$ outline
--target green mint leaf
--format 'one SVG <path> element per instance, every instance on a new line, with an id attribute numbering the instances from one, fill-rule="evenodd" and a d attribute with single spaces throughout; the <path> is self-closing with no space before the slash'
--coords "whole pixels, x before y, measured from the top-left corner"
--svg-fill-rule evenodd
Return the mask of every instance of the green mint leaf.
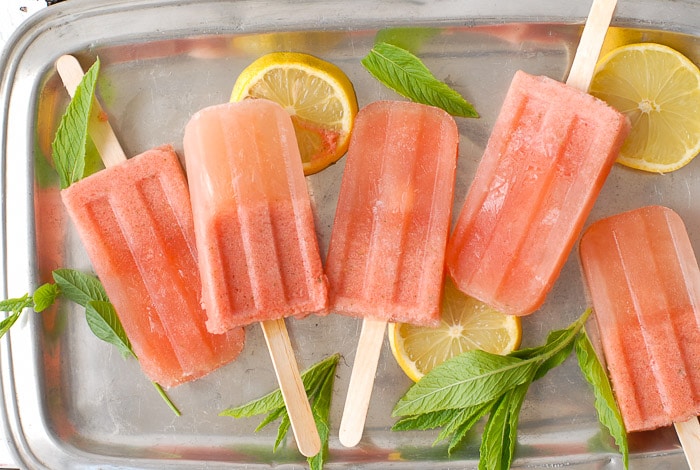
<path id="1" fill-rule="evenodd" d="M 117 347 L 124 357 L 132 357 L 137 358 L 127 337 L 122 325 L 112 304 L 106 301 L 90 301 L 86 306 L 86 316 L 87 322 L 92 332 L 100 339 Z"/>
<path id="2" fill-rule="evenodd" d="M 286 415 L 287 411 L 285 405 L 275 410 L 270 411 L 267 415 L 259 424 L 254 431 L 257 432 L 265 427 L 272 422 L 273 422 Z"/>
<path id="3" fill-rule="evenodd" d="M 505 393 L 495 404 L 483 432 L 480 451 L 479 470 L 508 470 L 512 462 L 517 440 L 517 427 L 520 410 L 530 383 L 525 383 Z"/>
<path id="4" fill-rule="evenodd" d="M 5 312 L 20 313 L 26 308 L 33 307 L 33 299 L 28 293 L 23 296 L 18 298 L 13 298 L 0 301 L 0 311 Z"/>
<path id="5" fill-rule="evenodd" d="M 321 451 L 314 456 L 306 458 L 311 470 L 321 470 L 329 455 L 329 440 L 330 428 L 329 423 L 331 403 L 335 378 L 335 372 L 340 356 L 339 354 L 335 354 L 323 361 L 326 365 L 323 369 L 326 373 L 321 377 L 320 386 L 314 394 L 312 391 L 311 401 L 312 411 L 321 442 Z"/>
<path id="6" fill-rule="evenodd" d="M 57 298 L 60 294 L 60 290 L 56 284 L 46 283 L 39 287 L 35 292 L 33 296 L 34 308 L 35 312 L 41 312 L 53 305 Z"/>
<path id="7" fill-rule="evenodd" d="M 478 405 L 464 408 L 457 413 L 450 422 L 446 423 L 436 439 L 434 444 L 446 439 L 458 432 L 463 435 L 477 423 L 489 410 L 493 406 L 493 401 Z M 450 448 L 448 448 L 448 454 L 452 453 L 451 452 Z"/>
<path id="8" fill-rule="evenodd" d="M 23 311 L 18 311 L 11 314 L 5 318 L 0 322 L 0 338 L 6 334 L 9 330 L 15 323 L 20 316 Z"/>
<path id="9" fill-rule="evenodd" d="M 399 27 L 397 28 L 391 28 L 380 30 L 375 37 L 375 43 L 387 43 L 408 51 L 416 55 L 421 46 L 427 41 L 436 36 L 439 32 L 438 28 L 418 27 Z"/>
<path id="10" fill-rule="evenodd" d="M 85 157 L 89 120 L 93 105 L 95 87 L 100 65 L 98 58 L 84 76 L 76 90 L 74 96 L 60 122 L 52 147 L 54 161 L 60 180 L 61 190 L 78 181 L 83 177 L 85 168 Z"/>
<path id="11" fill-rule="evenodd" d="M 401 95 L 419 103 L 439 107 L 454 116 L 477 118 L 478 114 L 472 105 L 465 100 L 461 95 L 446 84 L 438 80 L 421 61 L 420 59 L 404 49 L 388 43 L 377 43 L 361 61 L 362 65 L 378 80 L 388 87 Z"/>
<path id="12" fill-rule="evenodd" d="M 275 442 L 273 446 L 273 452 L 276 452 L 282 442 L 286 436 L 290 427 L 291 423 L 288 413 L 285 412 L 283 416 L 279 425 L 278 430 L 277 436 Z"/>
<path id="13" fill-rule="evenodd" d="M 108 302 L 109 300 L 103 286 L 97 277 L 74 270 L 70 269 L 58 269 L 52 272 L 55 281 L 64 297 L 84 307 L 91 301 L 97 301 Z"/>
<path id="14" fill-rule="evenodd" d="M 461 411 L 458 407 L 457 409 L 448 409 L 407 416 L 397 421 L 392 427 L 392 431 L 426 430 L 433 429 L 444 426 L 453 420 Z"/>
<path id="15" fill-rule="evenodd" d="M 525 361 L 515 357 L 501 356 L 482 351 L 474 350 L 454 357 L 437 366 L 410 388 L 395 406 L 392 416 L 414 415 L 442 409 L 459 408 L 477 405 L 495 399 L 506 391 L 523 383 L 531 381 L 539 365 L 539 361 L 533 360 Z"/>
<path id="16" fill-rule="evenodd" d="M 585 328 L 578 337 L 575 346 L 576 354 L 579 366 L 584 376 L 593 388 L 595 399 L 594 403 L 600 423 L 605 426 L 615 441 L 619 450 L 623 456 L 624 466 L 627 470 L 629 463 L 629 451 L 626 431 L 623 419 L 614 396 L 612 388 L 605 370 L 598 358 L 587 334 Z"/>

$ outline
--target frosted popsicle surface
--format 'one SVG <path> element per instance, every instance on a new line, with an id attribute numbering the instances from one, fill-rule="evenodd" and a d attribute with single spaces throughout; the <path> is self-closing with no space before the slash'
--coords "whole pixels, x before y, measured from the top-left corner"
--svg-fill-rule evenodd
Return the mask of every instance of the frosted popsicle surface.
<path id="1" fill-rule="evenodd" d="M 628 431 L 648 430 L 684 421 L 700 412 L 700 271 L 685 227 L 679 215 L 665 207 L 649 206 L 598 221 L 586 230 L 580 245 L 580 257 L 599 328 L 605 357 L 616 396 Z"/>
<path id="2" fill-rule="evenodd" d="M 207 107 L 195 114 L 186 127 L 184 139 L 185 155 L 192 202 L 204 302 L 209 316 L 207 326 L 211 332 L 222 332 L 237 326 L 294 315 L 301 316 L 326 310 L 327 304 L 327 283 L 321 263 L 310 201 L 291 118 L 282 107 L 268 100 L 255 99 Z"/>
<path id="3" fill-rule="evenodd" d="M 151 379 L 165 386 L 171 386 L 197 378 L 236 358 L 244 345 L 244 332 L 238 328 L 223 335 L 212 335 L 205 327 L 206 316 L 200 302 L 201 287 L 197 267 L 192 215 L 185 177 L 176 154 L 170 146 L 163 146 L 134 157 L 121 164 L 93 174 L 62 191 L 62 198 L 81 238 L 95 270 L 116 310 L 144 371 Z"/>
<path id="4" fill-rule="evenodd" d="M 361 110 L 357 116 L 348 153 L 332 232 L 326 269 L 330 285 L 331 311 L 356 316 L 429 325 L 439 322 L 439 307 L 443 276 L 444 254 L 450 221 L 459 137 L 454 119 L 442 110 L 414 103 L 385 101 L 372 103 Z"/>
<path id="5" fill-rule="evenodd" d="M 533 76 L 519 70 L 514 77 L 448 244 L 447 265 L 451 275 L 460 290 L 508 314 L 527 315 L 540 307 L 555 281 L 612 166 L 628 130 L 628 124 L 624 116 L 600 100 L 549 78 Z"/>

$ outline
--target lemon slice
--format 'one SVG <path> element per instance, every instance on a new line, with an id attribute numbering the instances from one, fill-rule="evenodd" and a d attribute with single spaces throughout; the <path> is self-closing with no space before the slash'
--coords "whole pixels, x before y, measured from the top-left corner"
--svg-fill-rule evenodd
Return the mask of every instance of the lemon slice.
<path id="1" fill-rule="evenodd" d="M 452 357 L 470 350 L 478 349 L 497 354 L 508 354 L 519 346 L 522 332 L 520 318 L 501 313 L 481 302 L 460 292 L 448 277 L 442 299 L 442 322 L 437 328 L 421 327 L 403 323 L 390 323 L 388 331 L 391 350 L 400 367 L 412 380 L 417 381 L 439 364 Z"/>
<path id="2" fill-rule="evenodd" d="M 618 162 L 629 167 L 652 172 L 665 173 L 681 168 L 692 160 L 700 151 L 700 71 L 691 61 L 674 49 L 654 43 L 643 43 L 623 46 L 613 50 L 603 57 L 597 66 L 590 90 L 591 94 L 603 100 L 630 118 L 632 129 L 621 150 Z"/>
<path id="3" fill-rule="evenodd" d="M 286 52 L 275 52 L 263 56 L 251 63 L 239 76 L 232 91 L 231 101 L 238 101 L 248 98 L 265 98 L 276 102 L 284 107 L 292 118 L 306 176 L 320 171 L 341 158 L 346 152 L 353 123 L 358 110 L 356 96 L 352 84 L 342 70 L 335 65 L 307 54 Z"/>

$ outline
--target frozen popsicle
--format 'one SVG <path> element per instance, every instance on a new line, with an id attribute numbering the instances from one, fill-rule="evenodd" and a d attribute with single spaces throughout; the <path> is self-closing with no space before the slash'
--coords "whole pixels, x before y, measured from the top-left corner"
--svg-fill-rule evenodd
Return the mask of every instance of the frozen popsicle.
<path id="1" fill-rule="evenodd" d="M 158 147 L 127 160 L 106 120 L 99 119 L 99 130 L 91 129 L 91 134 L 102 156 L 111 154 L 112 160 L 105 158 L 106 169 L 81 180 L 61 191 L 62 199 L 86 249 L 94 268 L 119 316 L 143 370 L 150 379 L 165 386 L 173 386 L 202 376 L 237 357 L 244 345 L 244 332 L 240 329 L 217 335 L 208 332 L 205 324 L 206 316 L 199 299 L 201 289 L 197 268 L 193 221 L 185 177 L 177 156 L 171 146 Z M 64 55 L 57 63 L 57 67 L 71 95 L 82 76 L 82 70 L 74 57 Z"/>
<path id="2" fill-rule="evenodd" d="M 221 332 L 233 327 L 261 322 L 300 451 L 306 455 L 315 455 L 320 447 L 320 441 L 286 330 L 284 317 L 325 311 L 328 303 L 327 284 L 320 257 L 311 206 L 293 126 L 289 114 L 279 105 L 262 98 L 208 107 L 196 113 L 185 127 L 184 145 L 203 288 L 203 300 L 209 316 L 207 325 L 210 331 Z"/>
<path id="3" fill-rule="evenodd" d="M 586 93 L 598 53 L 615 5 L 615 1 L 595 0 L 566 85 L 551 79 L 518 71 L 514 77 L 449 241 L 446 258 L 449 272 L 460 290 L 508 314 L 527 315 L 540 307 L 556 279 L 615 160 L 630 127 L 625 117 L 602 101 Z"/>
<path id="4" fill-rule="evenodd" d="M 366 106 L 357 114 L 347 156 L 326 264 L 329 282 L 330 311 L 364 318 L 340 430 L 340 441 L 347 446 L 355 446 L 361 437 L 387 320 L 434 326 L 440 319 L 439 307 L 444 275 L 444 254 L 450 223 L 459 136 L 454 118 L 440 109 L 410 102 L 379 101 Z"/>
<path id="5" fill-rule="evenodd" d="M 603 349 L 615 395 L 628 431 L 649 430 L 680 422 L 699 429 L 696 416 L 700 414 L 700 271 L 690 240 L 680 216 L 669 208 L 658 206 L 648 206 L 597 221 L 586 230 L 580 242 L 580 258 L 599 329 Z"/>

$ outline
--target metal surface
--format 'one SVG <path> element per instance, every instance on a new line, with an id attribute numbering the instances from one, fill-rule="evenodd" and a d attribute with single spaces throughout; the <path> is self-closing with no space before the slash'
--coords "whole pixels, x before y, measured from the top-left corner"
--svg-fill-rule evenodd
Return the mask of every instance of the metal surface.
<path id="1" fill-rule="evenodd" d="M 2 295 L 14 297 L 31 291 L 58 266 L 89 270 L 91 266 L 62 208 L 55 180 L 47 166 L 51 140 L 68 99 L 52 67 L 55 59 L 66 52 L 76 54 L 86 68 L 99 55 L 103 70 L 99 84 L 102 102 L 128 155 L 170 142 L 181 151 L 182 130 L 190 115 L 201 107 L 227 101 L 235 78 L 255 57 L 273 50 L 294 50 L 313 54 L 340 65 L 355 85 L 360 105 L 395 95 L 372 79 L 358 62 L 369 50 L 379 29 L 398 28 L 393 33 L 408 40 L 432 71 L 467 97 L 482 115 L 478 120 L 459 119 L 460 150 L 455 208 L 461 204 L 514 70 L 520 69 L 561 79 L 566 75 L 589 4 L 578 0 L 523 2 L 464 1 L 412 2 L 333 1 L 311 2 L 107 0 L 73 0 L 45 9 L 29 19 L 8 44 L 0 63 L 0 148 L 2 160 Z M 306 464 L 291 442 L 273 454 L 274 428 L 253 433 L 259 419 L 235 420 L 217 415 L 223 408 L 244 403 L 277 387 L 259 328 L 249 328 L 246 348 L 238 360 L 200 380 L 169 391 L 184 414 L 177 419 L 161 401 L 134 361 L 124 361 L 115 349 L 96 339 L 89 331 L 81 311 L 68 303 L 46 313 L 25 315 L 0 344 L 1 383 L 4 406 L 0 412 L 17 465 L 23 468 L 265 468 L 271 466 L 300 469 Z M 432 446 L 437 432 L 392 433 L 391 407 L 410 385 L 384 345 L 363 442 L 355 449 L 342 448 L 336 437 L 361 321 L 333 315 L 287 322 L 302 370 L 335 351 L 341 353 L 331 415 L 331 456 L 327 468 L 469 468 L 477 466 L 479 437 L 476 433 L 449 461 L 443 445 Z M 592 394 L 573 361 L 569 361 L 532 386 L 521 414 L 516 467 L 536 468 L 568 464 L 573 469 L 622 468 L 622 460 L 596 422 Z M 700 211 L 692 200 L 700 188 L 700 160 L 664 177 L 615 166 L 591 215 L 591 220 L 648 203 L 667 204 L 684 217 L 696 249 L 700 251 Z M 609 39 L 666 42 L 700 63 L 699 1 L 620 0 Z M 541 343 L 550 329 L 568 326 L 587 306 L 576 256 L 572 255 L 542 309 L 524 320 L 524 347 Z M 686 465 L 672 429 L 632 436 L 632 469 L 682 468 Z M 343 161 L 307 179 L 312 194 L 320 244 L 325 254 L 343 167 Z"/>

